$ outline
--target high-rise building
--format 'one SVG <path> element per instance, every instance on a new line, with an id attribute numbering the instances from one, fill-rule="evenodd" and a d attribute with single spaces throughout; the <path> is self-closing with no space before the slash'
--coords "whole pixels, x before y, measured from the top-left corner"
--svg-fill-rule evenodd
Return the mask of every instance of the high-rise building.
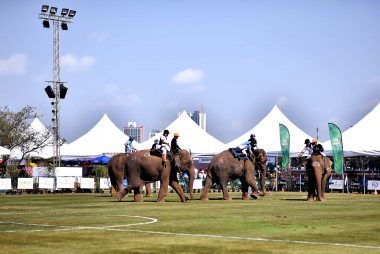
<path id="1" fill-rule="evenodd" d="M 125 127 L 124 128 L 124 133 L 130 137 L 133 137 L 137 142 L 142 143 L 144 140 L 144 127 L 143 125 L 139 126 L 137 126 L 136 122 L 128 122 L 127 126 Z"/>
<path id="2" fill-rule="evenodd" d="M 193 121 L 197 123 L 205 132 L 206 130 L 206 113 L 202 111 L 194 111 L 191 117 Z"/>

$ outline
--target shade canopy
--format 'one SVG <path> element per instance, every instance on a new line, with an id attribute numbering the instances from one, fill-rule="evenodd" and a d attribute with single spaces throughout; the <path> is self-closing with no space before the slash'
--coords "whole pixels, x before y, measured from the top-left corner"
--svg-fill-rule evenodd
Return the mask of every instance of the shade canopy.
<path id="1" fill-rule="evenodd" d="M 130 138 L 120 130 L 109 118 L 105 113 L 100 121 L 91 129 L 88 132 L 71 143 L 61 148 L 61 156 L 65 159 L 75 158 L 82 157 L 91 158 L 107 154 L 109 155 L 124 152 L 124 143 Z M 140 144 L 133 140 L 133 144 L 138 150 Z"/>
<path id="2" fill-rule="evenodd" d="M 303 151 L 304 146 L 304 142 L 307 138 L 311 139 L 311 137 L 300 129 L 284 115 L 276 105 L 275 105 L 269 113 L 255 126 L 249 130 L 239 137 L 235 139 L 227 144 L 228 147 L 235 147 L 244 142 L 248 140 L 251 134 L 255 134 L 257 141 L 257 147 L 265 150 L 268 155 L 275 156 L 281 155 L 280 135 L 279 128 L 279 124 L 283 124 L 288 128 L 290 135 L 290 152 L 291 156 L 297 156 L 299 152 Z"/>
<path id="3" fill-rule="evenodd" d="M 186 149 L 190 151 L 194 155 L 212 155 L 220 152 L 225 149 L 225 144 L 215 138 L 211 135 L 205 131 L 191 119 L 189 115 L 184 110 L 174 121 L 165 128 L 170 131 L 169 138 L 170 141 L 173 137 L 174 132 L 178 132 L 180 136 L 178 139 L 178 144 L 181 149 Z M 150 149 L 153 144 L 155 139 L 159 139 L 163 132 L 162 130 L 160 133 L 149 139 L 141 144 L 142 149 Z"/>
<path id="4" fill-rule="evenodd" d="M 379 102 L 375 108 L 374 108 L 365 116 L 358 122 L 354 125 L 342 133 L 343 148 L 344 152 L 344 156 L 361 156 L 359 155 L 380 156 L 380 104 Z M 328 141 L 324 142 L 323 145 L 326 151 L 331 151 L 331 144 L 329 139 Z"/>

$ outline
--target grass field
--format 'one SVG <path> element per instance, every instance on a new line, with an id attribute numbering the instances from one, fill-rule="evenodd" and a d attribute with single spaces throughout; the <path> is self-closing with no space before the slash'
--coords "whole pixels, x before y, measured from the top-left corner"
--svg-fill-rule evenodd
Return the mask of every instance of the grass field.
<path id="1" fill-rule="evenodd" d="M 169 193 L 164 203 L 154 203 L 156 197 L 148 198 L 142 203 L 133 203 L 131 195 L 119 202 L 108 194 L 80 194 L 0 195 L 0 253 L 182 253 L 358 253 L 380 253 L 380 195 L 340 194 L 327 194 L 327 202 L 307 202 L 305 193 L 277 193 L 254 200 L 239 200 L 241 193 L 232 193 L 233 201 L 220 200 L 222 193 L 210 193 L 210 201 L 204 202 L 197 200 L 181 204 L 177 195 Z"/>

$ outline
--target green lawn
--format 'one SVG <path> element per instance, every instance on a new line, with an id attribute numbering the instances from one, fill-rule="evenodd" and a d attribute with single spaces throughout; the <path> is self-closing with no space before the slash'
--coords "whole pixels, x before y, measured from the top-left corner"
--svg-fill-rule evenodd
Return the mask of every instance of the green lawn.
<path id="1" fill-rule="evenodd" d="M 148 198 L 142 203 L 133 203 L 131 195 L 119 202 L 108 194 L 86 194 L 0 195 L 0 253 L 177 253 L 353 253 L 380 253 L 380 195 L 340 194 L 327 194 L 327 202 L 306 202 L 306 193 L 278 193 L 255 200 L 240 201 L 240 193 L 232 193 L 233 201 L 220 200 L 222 193 L 210 193 L 210 201 L 204 202 L 197 200 L 181 204 L 177 195 L 169 193 L 164 203 L 154 203 L 156 197 Z"/>

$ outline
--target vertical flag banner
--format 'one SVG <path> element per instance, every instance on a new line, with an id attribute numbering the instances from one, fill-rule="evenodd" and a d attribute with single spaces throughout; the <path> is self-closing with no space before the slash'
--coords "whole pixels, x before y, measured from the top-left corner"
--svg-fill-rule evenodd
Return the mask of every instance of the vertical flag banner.
<path id="1" fill-rule="evenodd" d="M 288 170 L 289 164 L 289 155 L 290 139 L 290 135 L 288 129 L 285 125 L 281 124 L 279 124 L 280 136 L 280 141 L 282 153 L 282 168 L 284 168 L 287 170 Z"/>
<path id="2" fill-rule="evenodd" d="M 330 140 L 332 148 L 334 163 L 334 169 L 336 173 L 341 174 L 343 173 L 343 145 L 341 131 L 338 126 L 332 123 L 328 123 Z"/>

